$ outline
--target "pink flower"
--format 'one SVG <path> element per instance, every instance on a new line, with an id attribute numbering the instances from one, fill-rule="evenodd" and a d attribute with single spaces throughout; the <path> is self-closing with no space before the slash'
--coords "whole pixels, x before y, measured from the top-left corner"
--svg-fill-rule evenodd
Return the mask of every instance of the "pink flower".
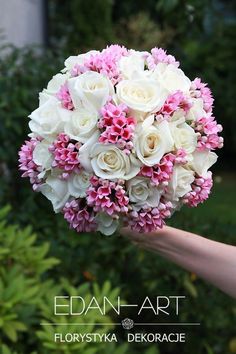
<path id="1" fill-rule="evenodd" d="M 56 93 L 56 97 L 61 101 L 62 107 L 69 110 L 73 110 L 74 108 L 74 107 L 69 91 L 67 83 L 65 83 L 65 84 L 61 86 L 60 90 Z"/>
<path id="2" fill-rule="evenodd" d="M 204 109 L 207 113 L 212 112 L 213 104 L 214 100 L 212 96 L 211 90 L 208 88 L 206 83 L 202 83 L 200 78 L 195 78 L 193 82 L 192 80 L 191 91 L 192 98 L 193 97 L 197 98 L 201 98 L 203 99 Z"/>
<path id="3" fill-rule="evenodd" d="M 155 165 L 151 167 L 147 166 L 143 166 L 140 171 L 139 175 L 150 178 L 153 184 L 157 185 L 161 184 L 166 185 L 170 179 L 173 172 L 174 164 L 177 163 L 185 164 L 186 162 L 186 153 L 183 149 L 179 149 L 176 154 L 169 153 L 163 156 L 159 164 Z"/>
<path id="4" fill-rule="evenodd" d="M 40 167 L 33 161 L 33 152 L 35 148 L 35 147 L 40 140 L 39 138 L 31 138 L 31 140 L 27 141 L 22 145 L 20 150 L 18 154 L 19 156 L 19 170 L 23 172 L 22 177 L 29 177 L 30 179 L 30 183 L 35 191 L 42 182 L 42 180 L 38 178 L 38 174 L 42 171 L 40 171 Z"/>
<path id="5" fill-rule="evenodd" d="M 78 233 L 83 232 L 91 232 L 96 230 L 97 226 L 95 218 L 95 214 L 93 210 L 87 206 L 85 200 L 83 199 L 76 199 L 78 200 L 73 199 L 72 201 L 66 203 L 64 208 L 63 209 L 64 218 L 67 220 L 70 225 L 70 229 L 71 228 L 75 229 Z"/>
<path id="6" fill-rule="evenodd" d="M 222 131 L 222 126 L 216 122 L 215 118 L 209 113 L 206 116 L 196 120 L 192 125 L 195 130 L 201 134 L 198 138 L 198 143 L 197 148 L 201 151 L 206 149 L 210 149 L 214 150 L 218 148 L 222 148 L 223 146 L 223 138 L 218 135 L 218 133 Z"/>
<path id="7" fill-rule="evenodd" d="M 211 191 L 212 186 L 213 186 L 212 174 L 209 170 L 207 177 L 201 177 L 203 176 L 196 177 L 192 185 L 192 190 L 184 196 L 183 201 L 186 204 L 191 207 L 196 207 L 199 203 L 203 203 L 208 198 Z"/>
<path id="8" fill-rule="evenodd" d="M 159 112 L 157 113 L 157 117 L 158 119 L 158 115 L 162 115 L 164 119 L 169 119 L 173 114 L 175 112 L 180 109 L 184 110 L 185 113 L 189 113 L 188 112 L 192 106 L 192 104 L 189 98 L 185 97 L 182 91 L 176 91 L 176 92 L 168 96 L 163 106 Z"/>
<path id="9" fill-rule="evenodd" d="M 117 66 L 117 63 L 122 56 L 126 56 L 128 53 L 127 49 L 125 47 L 117 45 L 112 45 L 110 46 L 109 46 L 101 52 L 100 52 L 96 54 L 92 54 L 89 58 L 85 60 L 84 67 L 88 69 L 88 70 L 95 71 L 107 76 L 112 82 L 114 86 L 120 79 L 120 75 L 119 70 Z"/>
<path id="10" fill-rule="evenodd" d="M 60 133 L 57 138 L 49 148 L 49 150 L 54 156 L 54 160 L 52 163 L 52 167 L 56 167 L 62 170 L 63 170 L 62 178 L 68 178 L 70 173 L 73 171 L 78 172 L 80 169 L 80 165 L 78 155 L 78 151 L 80 147 L 80 143 L 75 143 L 70 140 L 70 137 L 63 133 Z"/>
<path id="11" fill-rule="evenodd" d="M 216 134 L 209 134 L 211 135 L 201 136 L 198 138 L 197 149 L 200 151 L 202 151 L 206 149 L 210 150 L 214 150 L 218 148 L 222 148 L 223 146 L 223 141 L 224 143 L 223 137 L 221 137 Z"/>
<path id="12" fill-rule="evenodd" d="M 168 55 L 164 49 L 155 47 L 151 51 L 151 55 L 150 53 L 147 57 L 147 61 L 148 69 L 151 70 L 155 68 L 157 64 L 161 63 L 172 64 L 176 66 L 177 67 L 179 66 L 179 62 L 177 61 L 176 60 L 174 56 L 170 55 Z"/>
<path id="13" fill-rule="evenodd" d="M 127 221 L 127 223 L 131 229 L 136 231 L 140 233 L 145 233 L 154 231 L 157 229 L 162 228 L 165 223 L 163 219 L 168 218 L 171 216 L 171 212 L 173 208 L 173 207 L 172 203 L 168 201 L 168 202 L 163 199 L 162 199 L 157 208 L 142 208 L 141 210 L 137 211 L 132 211 L 129 213 L 129 217 Z"/>
<path id="14" fill-rule="evenodd" d="M 93 176 L 90 181 L 91 181 L 91 185 L 87 191 L 87 202 L 90 207 L 91 205 L 96 213 L 102 211 L 110 215 L 117 213 L 128 213 L 128 207 L 129 199 L 127 195 L 123 185 L 123 181 L 113 182 L 108 180 L 100 179 L 95 176 Z"/>
<path id="15" fill-rule="evenodd" d="M 116 144 L 120 149 L 124 150 L 125 153 L 129 154 L 133 147 L 132 139 L 133 139 L 136 122 L 133 117 L 126 117 L 128 110 L 126 105 L 122 104 L 116 106 L 116 105 L 111 102 L 109 102 L 101 109 L 102 117 L 98 123 L 99 129 L 104 129 L 99 138 L 99 142 L 107 144 L 108 143 Z"/>

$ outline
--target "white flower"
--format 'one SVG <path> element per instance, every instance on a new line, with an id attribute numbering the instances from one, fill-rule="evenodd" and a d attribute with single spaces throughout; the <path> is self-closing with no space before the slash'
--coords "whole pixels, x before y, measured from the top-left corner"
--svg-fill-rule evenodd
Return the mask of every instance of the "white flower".
<path id="1" fill-rule="evenodd" d="M 49 81 L 46 89 L 39 93 L 39 104 L 40 106 L 57 93 L 63 84 L 67 81 L 69 75 L 65 74 L 57 73 L 59 74 L 54 75 L 50 81 Z"/>
<path id="2" fill-rule="evenodd" d="M 176 149 L 178 149 L 182 148 L 185 150 L 187 154 L 191 154 L 196 148 L 197 144 L 197 136 L 198 136 L 195 132 L 187 123 L 183 123 L 179 125 L 175 122 L 170 124 L 171 130 L 172 135 Z"/>
<path id="3" fill-rule="evenodd" d="M 92 53 L 93 55 L 99 53 L 99 52 L 95 50 L 92 50 L 88 52 L 87 53 L 81 54 L 77 56 L 71 56 L 66 59 L 64 63 L 65 67 L 62 71 L 62 72 L 66 72 L 71 70 L 73 69 L 75 65 L 83 65 L 85 61 L 85 60 L 89 58 Z"/>
<path id="4" fill-rule="evenodd" d="M 127 181 L 127 189 L 130 201 L 135 204 L 136 207 L 140 207 L 140 209 L 143 205 L 151 207 L 157 207 L 159 204 L 161 193 L 160 189 L 150 184 L 150 179 L 145 177 L 137 176 L 139 177 L 132 178 L 131 180 Z"/>
<path id="5" fill-rule="evenodd" d="M 151 78 L 155 79 L 159 83 L 162 88 L 166 90 L 170 93 L 172 93 L 175 91 L 180 90 L 183 92 L 189 92 L 191 84 L 191 82 L 189 78 L 185 75 L 183 71 L 172 64 L 169 64 L 159 63 L 150 75 Z"/>
<path id="6" fill-rule="evenodd" d="M 172 176 L 168 184 L 167 193 L 168 198 L 172 201 L 177 201 L 187 193 L 191 191 L 191 184 L 193 183 L 194 179 L 194 173 L 193 171 L 182 166 L 175 166 L 173 172 Z"/>
<path id="7" fill-rule="evenodd" d="M 131 154 L 127 155 L 121 150 L 112 144 L 104 145 L 106 144 L 96 143 L 92 148 L 90 154 L 91 160 L 91 164 L 94 172 L 98 177 L 106 179 L 123 179 L 127 180 L 137 175 L 140 170 L 140 164 L 136 158 Z"/>
<path id="8" fill-rule="evenodd" d="M 118 68 L 122 75 L 123 79 L 130 79 L 135 78 L 136 75 L 142 75 L 144 74 L 144 70 L 145 62 L 144 52 L 132 51 L 129 52 L 131 53 L 127 56 L 122 56 L 118 63 Z"/>
<path id="9" fill-rule="evenodd" d="M 85 171 L 82 171 L 78 174 L 72 174 L 68 180 L 68 189 L 70 196 L 72 196 L 76 198 L 84 198 L 86 195 L 86 191 L 88 188 L 90 184 L 90 180 L 91 174 L 86 173 Z"/>
<path id="10" fill-rule="evenodd" d="M 47 170 L 51 169 L 51 166 L 53 161 L 53 157 L 49 150 L 49 146 L 52 144 L 52 140 L 48 140 L 44 139 L 42 141 L 38 142 L 34 149 L 33 154 L 33 159 L 34 163 L 35 163 L 42 168 L 42 172 L 41 172 L 39 177 L 42 178 Z"/>
<path id="11" fill-rule="evenodd" d="M 39 186 L 38 190 L 49 200 L 50 200 L 53 206 L 54 211 L 57 213 L 62 209 L 69 198 L 68 184 L 67 181 L 62 180 L 57 177 L 49 176 L 46 180 L 46 182 L 40 186 Z"/>
<path id="12" fill-rule="evenodd" d="M 119 221 L 118 220 L 113 218 L 107 214 L 103 213 L 98 213 L 96 217 L 96 220 L 98 224 L 98 231 L 99 231 L 105 235 L 108 236 L 112 235 L 117 229 L 119 225 Z"/>
<path id="13" fill-rule="evenodd" d="M 188 113 L 186 117 L 186 120 L 194 121 L 205 116 L 206 114 L 206 113 L 203 107 L 203 102 L 202 98 L 198 98 L 196 99 L 192 99 L 192 102 L 193 104 Z"/>
<path id="14" fill-rule="evenodd" d="M 114 94 L 114 89 L 112 84 L 109 79 L 101 74 L 91 71 L 89 71 L 76 77 L 68 80 L 68 85 L 71 97 L 75 108 L 79 108 L 83 107 L 89 110 L 94 110 L 99 111 L 103 105 L 107 102 L 108 98 Z"/>
<path id="15" fill-rule="evenodd" d="M 47 138 L 62 132 L 64 128 L 65 122 L 69 120 L 71 116 L 71 112 L 61 107 L 60 103 L 56 98 L 52 97 L 30 114 L 31 121 L 29 123 L 30 130 L 37 135 Z"/>
<path id="16" fill-rule="evenodd" d="M 93 168 L 92 168 L 90 155 L 92 148 L 98 141 L 99 135 L 100 135 L 98 131 L 95 131 L 93 135 L 85 142 L 79 150 L 79 158 L 81 166 L 88 172 L 93 172 Z"/>
<path id="17" fill-rule="evenodd" d="M 139 159 L 144 165 L 151 166 L 157 164 L 165 153 L 169 152 L 173 149 L 174 143 L 170 130 L 168 122 L 164 121 L 159 124 L 153 125 L 154 121 L 154 115 L 147 117 L 144 122 L 138 124 L 135 134 L 134 139 L 134 146 L 136 154 Z"/>
<path id="18" fill-rule="evenodd" d="M 208 169 L 216 162 L 218 157 L 217 156 L 214 152 L 211 152 L 207 150 L 203 150 L 205 151 L 195 151 L 193 154 L 193 159 L 191 163 L 191 168 L 200 176 L 206 176 L 207 174 Z"/>
<path id="19" fill-rule="evenodd" d="M 88 138 L 92 136 L 96 129 L 98 118 L 98 114 L 94 111 L 90 111 L 80 108 L 82 109 L 77 109 L 72 112 L 71 118 L 65 125 L 65 133 L 70 136 L 70 138 L 81 142 L 84 143 L 88 140 Z"/>
<path id="20" fill-rule="evenodd" d="M 117 92 L 117 96 L 120 102 L 125 103 L 134 113 L 139 112 L 147 113 L 148 112 L 158 111 L 164 103 L 167 96 L 165 90 L 161 89 L 160 85 L 158 85 L 156 81 L 149 79 L 139 79 L 135 80 L 124 80 L 118 83 L 117 88 L 116 86 Z"/>

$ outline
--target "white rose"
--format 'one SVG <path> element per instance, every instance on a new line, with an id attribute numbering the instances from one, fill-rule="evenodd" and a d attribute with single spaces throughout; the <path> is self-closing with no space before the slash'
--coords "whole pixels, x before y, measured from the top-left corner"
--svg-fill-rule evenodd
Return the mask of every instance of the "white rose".
<path id="1" fill-rule="evenodd" d="M 123 179 L 127 180 L 137 175 L 140 170 L 140 164 L 136 158 L 132 154 L 128 155 L 114 145 L 112 144 L 104 145 L 106 144 L 96 143 L 92 148 L 90 154 L 91 160 L 91 164 L 94 172 L 98 177 L 106 179 Z"/>
<path id="2" fill-rule="evenodd" d="M 172 176 L 168 184 L 167 193 L 168 198 L 172 201 L 177 201 L 187 193 L 191 191 L 191 184 L 193 183 L 194 179 L 194 173 L 193 171 L 182 166 L 175 166 L 173 172 Z"/>
<path id="3" fill-rule="evenodd" d="M 122 77 L 125 79 L 130 79 L 135 78 L 136 75 L 143 75 L 144 73 L 145 61 L 144 52 L 130 51 L 130 54 L 127 56 L 122 56 L 118 63 L 118 68 L 121 73 Z"/>
<path id="4" fill-rule="evenodd" d="M 68 180 L 68 190 L 70 195 L 76 198 L 84 198 L 86 195 L 86 191 L 88 188 L 90 184 L 90 180 L 91 174 L 86 173 L 85 171 L 82 171 L 78 174 L 72 174 Z"/>
<path id="5" fill-rule="evenodd" d="M 187 152 L 185 153 L 190 154 L 196 149 L 197 143 L 197 136 L 198 136 L 192 128 L 186 123 L 185 123 L 178 125 L 175 123 L 171 123 L 170 125 L 173 138 L 176 149 L 184 148 L 183 149 Z"/>
<path id="6" fill-rule="evenodd" d="M 203 117 L 207 114 L 206 113 L 203 107 L 203 100 L 200 98 L 196 98 L 198 99 L 192 99 L 192 102 L 193 104 L 188 113 L 186 117 L 186 120 L 189 120 L 194 121 Z"/>
<path id="7" fill-rule="evenodd" d="M 42 172 L 41 172 L 39 177 L 42 178 L 47 170 L 51 169 L 52 161 L 53 163 L 53 157 L 49 150 L 49 147 L 52 143 L 52 141 L 49 141 L 45 139 L 41 140 L 43 141 L 38 142 L 34 149 L 33 154 L 33 159 L 34 163 L 35 163 L 42 168 Z"/>
<path id="8" fill-rule="evenodd" d="M 159 204 L 161 193 L 161 192 L 158 188 L 151 185 L 150 183 L 150 179 L 145 177 L 136 177 L 132 179 L 127 182 L 127 189 L 130 201 L 136 204 L 134 205 L 141 208 L 144 204 L 150 207 L 157 207 Z"/>
<path id="9" fill-rule="evenodd" d="M 153 79 L 157 80 L 161 87 L 171 93 L 175 91 L 180 90 L 184 92 L 189 92 L 191 84 L 191 82 L 189 78 L 185 75 L 183 71 L 172 64 L 169 64 L 159 63 L 150 75 Z"/>
<path id="10" fill-rule="evenodd" d="M 80 108 L 83 107 L 89 110 L 93 110 L 100 111 L 101 107 L 107 102 L 108 98 L 114 94 L 114 89 L 112 84 L 109 79 L 101 74 L 91 71 L 89 71 L 77 77 L 69 79 L 68 82 L 69 89 L 73 103 L 76 108 Z"/>
<path id="11" fill-rule="evenodd" d="M 46 102 L 49 99 L 57 93 L 63 84 L 67 81 L 68 77 L 68 75 L 59 73 L 59 74 L 54 75 L 50 81 L 49 81 L 46 89 L 39 93 L 39 104 L 40 106 Z"/>
<path id="12" fill-rule="evenodd" d="M 71 118 L 65 125 L 65 133 L 70 136 L 70 138 L 80 142 L 84 143 L 89 139 L 87 138 L 91 137 L 97 128 L 98 114 L 94 111 L 90 111 L 80 108 L 82 109 L 77 109 L 72 112 Z"/>
<path id="13" fill-rule="evenodd" d="M 157 111 L 161 108 L 164 103 L 167 96 L 165 90 L 161 89 L 160 85 L 158 85 L 156 81 L 149 79 L 138 79 L 136 80 L 124 80 L 118 83 L 117 88 L 116 86 L 117 92 L 117 96 L 120 102 L 125 103 L 134 113 L 138 112 L 142 112 L 144 113 Z"/>
<path id="14" fill-rule="evenodd" d="M 98 139 L 100 135 L 98 131 L 95 131 L 93 135 L 85 142 L 79 150 L 79 158 L 81 166 L 88 172 L 93 172 L 93 169 L 91 163 L 91 159 L 90 154 L 93 147 L 98 141 Z"/>
<path id="15" fill-rule="evenodd" d="M 57 213 L 62 209 L 69 198 L 68 184 L 67 181 L 62 180 L 57 177 L 49 176 L 46 180 L 46 182 L 40 186 L 39 186 L 38 190 L 49 200 L 50 200 L 53 206 L 54 211 Z"/>
<path id="16" fill-rule="evenodd" d="M 40 136 L 45 137 L 50 137 L 59 133 L 63 131 L 65 122 L 69 120 L 71 116 L 71 112 L 61 107 L 60 103 L 56 98 L 52 97 L 38 108 L 30 114 L 31 121 L 29 122 L 29 126 L 32 132 Z"/>
<path id="17" fill-rule="evenodd" d="M 62 71 L 62 72 L 66 72 L 72 70 L 74 66 L 78 64 L 79 65 L 83 65 L 85 61 L 85 60 L 89 58 L 91 54 L 95 54 L 99 53 L 99 52 L 95 50 L 92 50 L 86 53 L 82 54 L 81 54 L 77 56 L 71 56 L 66 59 L 64 63 L 65 67 Z"/>
<path id="18" fill-rule="evenodd" d="M 152 166 L 160 162 L 160 160 L 164 154 L 173 150 L 174 144 L 173 138 L 172 138 L 168 122 L 164 121 L 158 124 L 153 125 L 154 121 L 154 115 L 147 117 L 143 123 L 139 123 L 136 128 L 134 139 L 134 148 L 138 158 L 143 164 L 148 166 Z"/>
<path id="19" fill-rule="evenodd" d="M 98 213 L 96 217 L 96 220 L 98 224 L 98 231 L 99 231 L 105 235 L 108 236 L 112 235 L 117 229 L 119 225 L 119 221 L 118 220 L 113 218 L 107 214 L 105 213 Z"/>
<path id="20" fill-rule="evenodd" d="M 207 174 L 208 169 L 216 162 L 218 157 L 217 156 L 214 152 L 211 152 L 207 150 L 203 151 L 195 151 L 193 154 L 193 159 L 191 163 L 191 168 L 200 176 L 206 176 Z"/>

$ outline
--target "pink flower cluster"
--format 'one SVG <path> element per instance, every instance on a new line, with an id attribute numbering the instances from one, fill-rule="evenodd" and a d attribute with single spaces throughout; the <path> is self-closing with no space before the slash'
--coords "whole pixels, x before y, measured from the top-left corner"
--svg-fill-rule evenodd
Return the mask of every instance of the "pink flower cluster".
<path id="1" fill-rule="evenodd" d="M 128 224 L 131 228 L 133 230 L 140 233 L 145 233 L 154 231 L 159 228 L 162 228 L 165 223 L 164 221 L 165 219 L 170 217 L 173 207 L 172 203 L 169 201 L 165 201 L 163 198 L 160 202 L 158 207 L 154 208 L 142 208 L 139 212 L 135 211 L 131 211 L 129 216 L 130 216 L 128 220 Z"/>
<path id="2" fill-rule="evenodd" d="M 60 133 L 57 138 L 49 148 L 49 151 L 54 155 L 54 159 L 52 163 L 52 167 L 54 168 L 56 167 L 62 170 L 63 170 L 62 177 L 64 179 L 68 178 L 71 172 L 79 172 L 80 168 L 80 164 L 78 156 L 78 151 L 80 147 L 80 143 L 74 143 L 71 141 L 69 136 L 64 133 Z"/>
<path id="3" fill-rule="evenodd" d="M 69 92 L 68 85 L 66 82 L 63 86 L 62 84 L 59 90 L 56 94 L 56 97 L 61 101 L 62 107 L 69 110 L 73 110 L 74 108 L 74 106 Z"/>
<path id="4" fill-rule="evenodd" d="M 202 98 L 204 107 L 203 105 L 204 110 L 208 113 L 212 112 L 213 104 L 214 100 L 212 96 L 211 90 L 208 88 L 206 83 L 202 83 L 201 79 L 199 78 L 197 78 L 192 81 L 191 89 L 191 93 L 192 97 L 197 98 Z"/>
<path id="5" fill-rule="evenodd" d="M 124 181 L 119 181 L 115 182 L 103 179 L 94 176 L 90 178 L 91 185 L 87 191 L 87 201 L 88 205 L 93 207 L 94 211 L 97 212 L 101 211 L 106 213 L 110 215 L 114 215 L 116 213 L 127 213 L 128 209 L 129 199 L 127 195 L 124 186 Z"/>
<path id="6" fill-rule="evenodd" d="M 200 132 L 201 134 L 198 138 L 198 150 L 201 151 L 207 149 L 211 150 L 210 149 L 214 150 L 218 148 L 222 148 L 223 146 L 223 138 L 218 135 L 218 133 L 222 131 L 222 126 L 216 122 L 215 118 L 210 114 L 207 114 L 206 116 L 196 120 L 193 124 L 194 126 L 195 131 Z"/>
<path id="7" fill-rule="evenodd" d="M 172 94 L 168 96 L 164 104 L 161 109 L 157 114 L 156 112 L 156 118 L 157 120 L 170 119 L 170 118 L 177 110 L 182 109 L 186 115 L 192 106 L 192 103 L 190 99 L 184 96 L 183 92 L 181 91 L 177 91 Z"/>
<path id="8" fill-rule="evenodd" d="M 192 185 L 192 190 L 184 196 L 183 202 L 189 206 L 192 207 L 196 207 L 199 203 L 203 203 L 209 196 L 211 189 L 213 185 L 212 174 L 213 173 L 209 172 L 208 173 L 206 177 L 199 176 L 201 177 L 196 177 Z"/>
<path id="9" fill-rule="evenodd" d="M 119 82 L 120 78 L 120 74 L 117 65 L 118 60 L 123 56 L 125 56 L 129 53 L 125 47 L 117 45 L 111 45 L 105 49 L 101 52 L 95 54 L 91 54 L 89 58 L 85 60 L 84 65 L 85 70 L 80 68 L 81 72 L 88 70 L 95 71 L 102 74 L 106 76 L 111 80 L 114 85 Z"/>
<path id="10" fill-rule="evenodd" d="M 96 230 L 97 228 L 97 224 L 95 219 L 95 215 L 91 207 L 90 209 L 83 199 L 79 200 L 78 198 L 77 200 L 73 199 L 73 200 L 66 203 L 63 209 L 64 218 L 67 220 L 71 228 L 75 229 L 78 232 L 91 232 Z"/>
<path id="11" fill-rule="evenodd" d="M 41 183 L 42 181 L 37 177 L 40 172 L 39 166 L 33 161 L 33 152 L 35 148 L 40 139 L 32 138 L 28 141 L 25 141 L 25 144 L 22 145 L 20 150 L 18 154 L 19 156 L 19 170 L 23 172 L 22 177 L 28 177 L 30 178 L 30 182 L 32 185 L 33 190 L 36 190 Z"/>
<path id="12" fill-rule="evenodd" d="M 177 61 L 176 60 L 174 56 L 170 55 L 168 55 L 164 49 L 155 47 L 151 51 L 151 55 L 148 55 L 146 60 L 147 60 L 148 69 L 151 70 L 155 69 L 156 65 L 160 63 L 172 64 L 178 67 L 180 63 Z"/>
<path id="13" fill-rule="evenodd" d="M 143 166 L 140 171 L 139 175 L 150 178 L 152 182 L 156 186 L 160 184 L 164 185 L 164 186 L 168 184 L 168 182 L 170 179 L 173 172 L 174 164 L 177 163 L 185 164 L 186 162 L 186 153 L 183 149 L 179 149 L 176 154 L 177 155 L 170 153 L 164 155 L 161 160 L 160 163 L 151 167 L 149 166 Z"/>
<path id="14" fill-rule="evenodd" d="M 133 147 L 132 139 L 133 139 L 136 122 L 134 118 L 130 117 L 126 117 L 127 111 L 127 107 L 122 104 L 117 106 L 110 102 L 101 109 L 102 117 L 97 126 L 101 129 L 105 129 L 101 134 L 99 138 L 99 142 L 104 143 L 110 143 L 115 144 L 126 153 L 129 154 Z"/>

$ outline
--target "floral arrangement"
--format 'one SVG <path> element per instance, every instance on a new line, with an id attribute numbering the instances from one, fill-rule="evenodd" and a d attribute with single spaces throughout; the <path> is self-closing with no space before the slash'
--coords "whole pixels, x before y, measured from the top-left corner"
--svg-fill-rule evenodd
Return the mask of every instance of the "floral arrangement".
<path id="1" fill-rule="evenodd" d="M 154 48 L 149 52 L 141 52 L 116 45 L 112 45 L 101 51 L 91 51 L 85 54 L 69 57 L 65 62 L 65 68 L 51 79 L 47 87 L 39 95 L 39 107 L 29 115 L 30 138 L 21 148 L 19 155 L 19 168 L 23 172 L 22 177 L 29 177 L 34 191 L 40 192 L 50 200 L 56 213 L 61 212 L 71 227 L 79 233 L 84 232 L 99 231 L 106 235 L 112 235 L 120 225 L 126 225 L 139 232 L 149 232 L 163 226 L 166 219 L 184 204 L 194 208 L 208 198 L 212 185 L 212 173 L 208 170 L 217 161 L 217 155 L 211 151 L 222 147 L 224 139 L 218 135 L 223 130 L 212 115 L 213 99 L 210 89 L 198 78 L 191 81 L 179 67 L 179 62 L 171 55 L 161 48 Z"/>

